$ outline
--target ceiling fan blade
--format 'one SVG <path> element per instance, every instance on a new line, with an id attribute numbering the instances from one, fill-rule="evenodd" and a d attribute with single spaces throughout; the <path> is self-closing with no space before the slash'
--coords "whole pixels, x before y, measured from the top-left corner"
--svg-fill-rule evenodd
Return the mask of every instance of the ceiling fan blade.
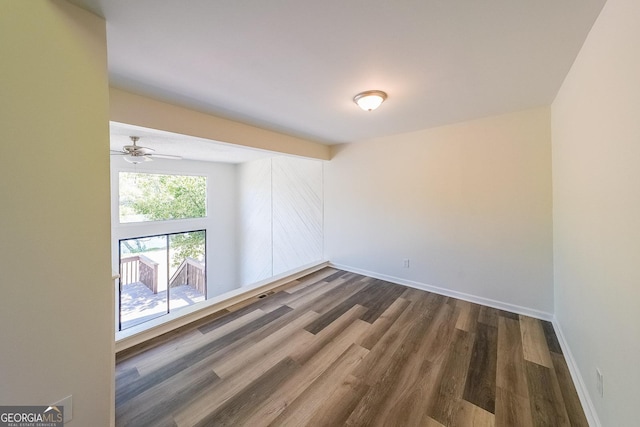
<path id="1" fill-rule="evenodd" d="M 151 148 L 137 145 L 137 142 L 140 138 L 136 136 L 130 136 L 130 138 L 133 143 L 132 145 L 124 145 L 121 151 L 111 150 L 111 155 L 120 155 L 125 156 L 124 160 L 130 163 L 136 164 L 148 161 L 152 161 L 152 157 L 176 160 L 182 159 L 181 156 L 165 154 L 155 154 L 155 150 Z"/>
<path id="2" fill-rule="evenodd" d="M 173 160 L 179 160 L 183 158 L 180 156 L 175 155 L 159 154 L 149 154 L 149 156 L 156 158 L 168 159 Z"/>

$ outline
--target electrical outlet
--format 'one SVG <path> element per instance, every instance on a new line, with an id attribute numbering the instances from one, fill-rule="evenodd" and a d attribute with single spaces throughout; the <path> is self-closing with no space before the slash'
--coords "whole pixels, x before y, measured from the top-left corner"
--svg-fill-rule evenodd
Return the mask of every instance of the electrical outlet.
<path id="1" fill-rule="evenodd" d="M 72 404 L 72 395 L 71 395 L 53 404 L 52 406 L 62 406 L 64 409 L 63 414 L 64 412 L 64 423 L 66 423 L 72 420 L 73 411 Z"/>
<path id="2" fill-rule="evenodd" d="M 603 375 L 599 368 L 596 368 L 597 392 L 600 397 L 603 397 L 604 393 L 603 382 Z"/>
<path id="3" fill-rule="evenodd" d="M 403 268 L 410 268 L 410 260 L 408 259 L 404 259 L 403 262 Z"/>

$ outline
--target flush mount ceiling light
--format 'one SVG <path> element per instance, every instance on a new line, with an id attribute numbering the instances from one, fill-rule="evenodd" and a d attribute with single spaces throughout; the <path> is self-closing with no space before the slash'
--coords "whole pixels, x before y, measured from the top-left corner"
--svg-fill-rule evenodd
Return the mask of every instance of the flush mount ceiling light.
<path id="1" fill-rule="evenodd" d="M 366 111 L 370 111 L 374 110 L 380 106 L 385 99 L 386 101 L 387 95 L 385 92 L 377 90 L 371 90 L 357 94 L 353 99 L 356 104 L 362 109 Z"/>

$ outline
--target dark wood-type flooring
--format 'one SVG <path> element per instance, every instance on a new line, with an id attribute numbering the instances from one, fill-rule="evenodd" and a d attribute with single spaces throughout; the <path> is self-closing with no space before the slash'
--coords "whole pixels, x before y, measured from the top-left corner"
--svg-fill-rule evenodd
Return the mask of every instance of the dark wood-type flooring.
<path id="1" fill-rule="evenodd" d="M 401 426 L 588 426 L 551 323 L 351 273 L 327 268 L 285 285 L 268 296 L 243 303 L 139 347 L 118 353 L 116 373 L 116 425 L 121 426 Z"/>

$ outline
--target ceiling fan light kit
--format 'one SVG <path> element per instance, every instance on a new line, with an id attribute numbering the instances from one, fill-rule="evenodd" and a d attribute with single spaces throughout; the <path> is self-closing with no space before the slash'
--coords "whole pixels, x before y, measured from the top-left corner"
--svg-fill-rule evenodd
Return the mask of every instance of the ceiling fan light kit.
<path id="1" fill-rule="evenodd" d="M 149 157 L 144 155 L 139 155 L 129 154 L 131 155 L 127 155 L 123 156 L 123 159 L 127 162 L 133 164 L 138 164 L 140 163 L 152 161 L 153 160 Z"/>
<path id="2" fill-rule="evenodd" d="M 387 95 L 385 92 L 378 90 L 371 90 L 359 93 L 352 99 L 362 110 L 367 111 L 372 111 L 376 109 L 387 99 Z"/>

